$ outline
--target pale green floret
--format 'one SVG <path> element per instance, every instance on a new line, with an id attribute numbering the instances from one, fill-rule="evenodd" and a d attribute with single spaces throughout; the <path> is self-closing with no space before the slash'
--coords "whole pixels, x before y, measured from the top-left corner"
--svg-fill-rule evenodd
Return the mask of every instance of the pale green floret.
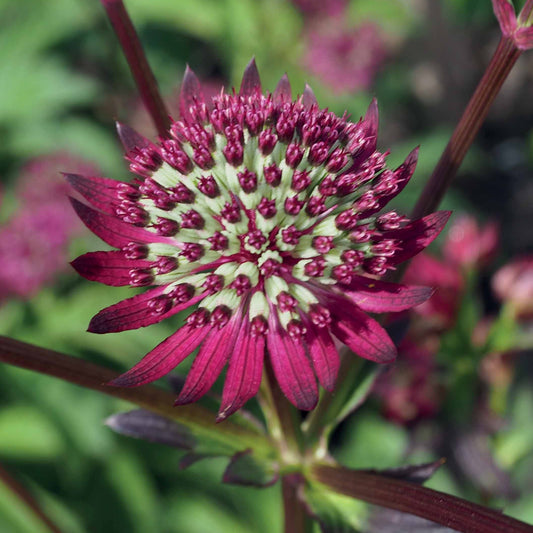
<path id="1" fill-rule="evenodd" d="M 259 212 L 256 212 L 256 223 L 257 229 L 259 229 L 263 234 L 268 235 L 278 224 L 277 215 L 276 215 L 269 219 L 265 219 Z M 283 209 L 283 206 L 276 205 L 277 210 Z"/>
<path id="2" fill-rule="evenodd" d="M 251 286 L 253 287 L 258 284 L 259 275 L 259 271 L 257 267 L 254 263 L 250 262 L 244 262 L 239 266 L 235 272 L 235 277 L 241 274 L 247 276 L 250 280 Z"/>
<path id="3" fill-rule="evenodd" d="M 234 278 L 235 272 L 239 265 L 238 263 L 234 262 L 228 262 L 218 266 L 214 272 L 214 274 L 215 274 L 223 276 L 224 278 L 228 277 L 232 279 Z"/>
<path id="4" fill-rule="evenodd" d="M 278 317 L 283 328 L 286 330 L 289 323 L 293 320 L 299 320 L 300 317 L 298 313 L 294 311 L 282 311 L 278 309 L 277 311 Z"/>
<path id="5" fill-rule="evenodd" d="M 208 296 L 202 300 L 201 307 L 211 312 L 217 307 L 221 305 L 225 305 L 226 306 L 233 310 L 237 308 L 241 300 L 237 293 L 235 289 L 225 288 L 217 293 Z"/>
<path id="6" fill-rule="evenodd" d="M 291 284 L 289 291 L 291 295 L 295 297 L 298 302 L 298 305 L 306 314 L 309 310 L 311 305 L 318 303 L 318 300 L 313 293 L 306 288 L 301 285 L 297 284 Z"/>
<path id="7" fill-rule="evenodd" d="M 287 282 L 278 276 L 271 276 L 266 279 L 264 284 L 265 288 L 265 292 L 267 296 L 270 301 L 275 302 L 280 293 L 284 292 L 288 292 L 289 288 Z"/>
<path id="8" fill-rule="evenodd" d="M 335 216 L 330 215 L 316 225 L 313 230 L 313 236 L 330 236 L 334 237 L 338 236 L 341 231 L 336 227 L 335 220 Z"/>
<path id="9" fill-rule="evenodd" d="M 311 278 L 306 274 L 305 273 L 305 265 L 310 262 L 311 262 L 311 258 L 307 261 L 299 261 L 293 268 L 291 274 L 298 279 L 305 281 L 309 280 Z"/>
<path id="10" fill-rule="evenodd" d="M 249 315 L 252 319 L 257 316 L 261 316 L 267 319 L 270 311 L 269 307 L 268 302 L 264 294 L 260 291 L 256 291 L 252 296 L 249 307 Z"/>
<path id="11" fill-rule="evenodd" d="M 163 162 L 159 169 L 150 176 L 158 183 L 164 187 L 174 187 L 183 177 L 183 175 L 167 163 L 167 162 Z M 192 155 L 192 153 L 188 155 Z"/>
<path id="12" fill-rule="evenodd" d="M 260 267 L 269 259 L 271 259 L 281 263 L 282 259 L 279 253 L 273 250 L 266 250 L 260 257 L 257 262 L 258 266 Z"/>
<path id="13" fill-rule="evenodd" d="M 311 258 L 320 254 L 312 246 L 313 239 L 315 235 L 314 234 L 308 234 L 301 236 L 298 244 L 294 247 L 294 251 L 297 253 L 298 257 L 305 258 Z"/>
<path id="14" fill-rule="evenodd" d="M 147 259 L 151 261 L 155 260 L 160 256 L 177 257 L 180 252 L 179 248 L 175 246 L 169 244 L 161 243 L 151 243 L 148 248 L 149 252 Z"/>

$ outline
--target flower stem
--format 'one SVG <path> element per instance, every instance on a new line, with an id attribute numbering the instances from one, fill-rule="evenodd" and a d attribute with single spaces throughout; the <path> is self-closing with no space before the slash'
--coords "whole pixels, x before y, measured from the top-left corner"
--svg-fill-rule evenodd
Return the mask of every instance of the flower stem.
<path id="1" fill-rule="evenodd" d="M 290 474 L 282 477 L 282 491 L 284 511 L 284 533 L 311 533 L 313 530 L 313 524 L 312 520 L 307 513 L 298 495 L 299 486 L 304 480 L 299 480 L 295 474 Z"/>
<path id="2" fill-rule="evenodd" d="M 291 470 L 291 464 L 297 469 L 302 463 L 305 448 L 303 436 L 301 429 L 300 414 L 285 397 L 278 384 L 268 357 L 265 362 L 265 369 L 259 398 L 270 436 L 277 442 L 280 453 L 280 459 L 289 472 L 282 476 L 282 492 L 284 515 L 284 533 L 310 533 L 312 529 L 312 521 L 308 516 L 304 507 L 298 496 L 298 488 L 303 481 L 298 473 Z"/>
<path id="3" fill-rule="evenodd" d="M 141 407 L 194 428 L 200 434 L 204 434 L 210 438 L 214 438 L 225 444 L 231 443 L 241 445 L 243 449 L 248 447 L 259 453 L 271 454 L 272 445 L 266 437 L 230 420 L 215 425 L 215 416 L 213 412 L 197 404 L 174 407 L 174 395 L 162 389 L 148 385 L 132 388 L 113 387 L 105 384 L 118 377 L 118 373 L 108 368 L 57 352 L 5 337 L 0 335 L 0 361 L 15 366 L 58 378 L 71 383 L 131 402 Z"/>
<path id="4" fill-rule="evenodd" d="M 485 72 L 452 135 L 430 179 L 422 192 L 412 213 L 412 218 L 417 218 L 427 215 L 436 209 L 459 168 L 467 152 L 475 138 L 494 100 L 521 53 L 515 45 L 512 39 L 503 37 L 500 41 L 496 50 Z"/>
<path id="5" fill-rule="evenodd" d="M 150 115 L 160 136 L 167 137 L 170 126 L 169 114 L 159 92 L 156 80 L 145 56 L 141 43 L 122 0 L 101 0 L 119 41 L 144 104 Z"/>

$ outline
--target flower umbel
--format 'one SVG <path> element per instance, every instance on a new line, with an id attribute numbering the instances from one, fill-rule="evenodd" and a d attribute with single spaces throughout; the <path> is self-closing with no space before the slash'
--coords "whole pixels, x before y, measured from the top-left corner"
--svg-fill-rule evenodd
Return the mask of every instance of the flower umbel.
<path id="1" fill-rule="evenodd" d="M 298 409 L 311 410 L 319 399 L 316 378 L 325 389 L 333 390 L 340 362 L 333 335 L 360 356 L 383 364 L 394 360 L 397 351 L 383 328 L 365 312 L 402 311 L 428 299 L 431 289 L 386 283 L 376 279 L 422 250 L 438 235 L 450 214 L 442 211 L 413 222 L 395 212 L 379 213 L 389 200 L 401 191 L 413 174 L 417 157 L 417 149 L 395 170 L 386 169 L 385 154 L 376 151 L 377 103 L 373 101 L 365 117 L 355 124 L 319 108 L 309 86 L 298 100 L 292 101 L 290 84 L 284 75 L 273 94 L 263 94 L 254 61 L 247 66 L 239 93 L 222 94 L 206 103 L 196 76 L 187 68 L 181 92 L 180 121 L 173 121 L 168 136 L 154 144 L 122 124 L 118 128 L 132 171 L 140 176 L 129 184 L 103 178 L 68 175 L 69 182 L 95 209 L 74 200 L 74 207 L 87 226 L 117 251 L 87 253 L 72 263 L 84 277 L 110 285 L 153 286 L 149 290 L 101 311 L 92 320 L 88 330 L 102 334 L 148 326 L 189 308 L 194 309 L 182 327 L 111 384 L 125 387 L 141 385 L 164 376 L 196 349 L 200 348 L 176 404 L 194 402 L 209 390 L 227 363 L 228 367 L 218 419 L 226 418 L 257 393 L 261 381 L 264 357 L 268 357 L 283 393 Z"/>

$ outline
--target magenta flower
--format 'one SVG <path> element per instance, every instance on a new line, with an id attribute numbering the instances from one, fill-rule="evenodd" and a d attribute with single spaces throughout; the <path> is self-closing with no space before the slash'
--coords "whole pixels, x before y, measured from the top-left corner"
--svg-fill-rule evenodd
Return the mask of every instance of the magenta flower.
<path id="1" fill-rule="evenodd" d="M 371 86 L 378 71 L 381 67 L 386 57 L 386 51 L 385 44 L 376 25 L 368 22 L 355 27 L 348 27 L 342 14 L 335 17 L 322 19 L 311 25 L 307 33 L 307 50 L 305 58 L 305 63 L 308 70 L 332 90 L 336 94 L 365 90 Z"/>
<path id="2" fill-rule="evenodd" d="M 92 231 L 117 250 L 84 254 L 72 263 L 84 277 L 110 285 L 153 286 L 149 290 L 101 311 L 92 320 L 88 330 L 101 334 L 148 326 L 186 309 L 192 309 L 184 326 L 160 344 L 131 369 L 111 383 L 129 388 L 153 381 L 170 372 L 194 350 L 199 349 L 176 404 L 194 402 L 209 390 L 227 363 L 228 367 L 218 419 L 228 417 L 258 392 L 266 355 L 284 394 L 298 408 L 308 410 L 315 406 L 318 396 L 316 377 L 325 390 L 333 390 L 340 363 L 333 336 L 360 356 L 383 364 L 394 360 L 397 351 L 384 329 L 365 313 L 405 310 L 427 299 L 432 290 L 388 283 L 376 280 L 428 245 L 443 228 L 450 213 L 440 212 L 412 222 L 394 212 L 378 214 L 390 199 L 400 192 L 414 172 L 417 149 L 395 170 L 386 169 L 385 155 L 376 150 L 377 106 L 373 101 L 365 117 L 355 124 L 319 108 L 309 87 L 297 101 L 291 101 L 290 84 L 284 75 L 273 94 L 262 95 L 258 71 L 253 60 L 246 69 L 239 94 L 221 94 L 206 104 L 197 77 L 187 69 L 181 93 L 181 120 L 173 122 L 168 137 L 154 145 L 124 125 L 118 127 L 132 171 L 140 177 L 131 183 L 70 174 L 69 181 L 94 207 L 73 201 L 78 214 Z"/>

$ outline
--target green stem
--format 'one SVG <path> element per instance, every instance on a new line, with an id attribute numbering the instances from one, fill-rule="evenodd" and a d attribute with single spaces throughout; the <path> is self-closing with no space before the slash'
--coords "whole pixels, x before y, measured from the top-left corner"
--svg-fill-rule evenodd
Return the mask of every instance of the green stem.
<path id="1" fill-rule="evenodd" d="M 438 206 L 456 174 L 466 154 L 486 117 L 491 106 L 506 79 L 521 53 L 516 47 L 511 38 L 502 38 L 485 72 L 452 135 L 430 179 L 424 188 L 412 213 L 412 218 L 418 218 L 433 212 Z"/>
<path id="2" fill-rule="evenodd" d="M 101 0 L 119 41 L 144 104 L 150 115 L 160 136 L 167 137 L 170 126 L 169 114 L 159 92 L 156 80 L 145 56 L 141 43 L 122 0 Z"/>

